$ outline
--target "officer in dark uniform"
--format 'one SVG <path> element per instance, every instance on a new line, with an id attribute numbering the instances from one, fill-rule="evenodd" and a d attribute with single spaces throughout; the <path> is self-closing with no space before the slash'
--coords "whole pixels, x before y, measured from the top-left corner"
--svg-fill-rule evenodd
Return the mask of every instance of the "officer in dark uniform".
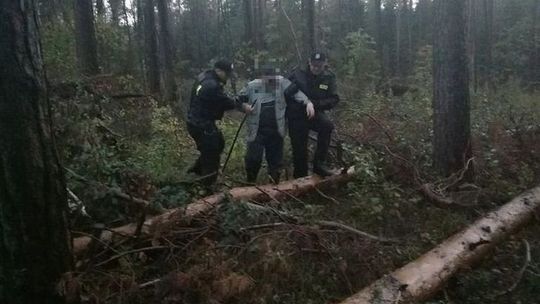
<path id="1" fill-rule="evenodd" d="M 206 71 L 200 74 L 192 89 L 191 94 L 190 106 L 188 114 L 187 124 L 188 132 L 195 142 L 200 155 L 193 166 L 187 171 L 202 176 L 201 182 L 206 185 L 211 185 L 216 181 L 220 165 L 220 157 L 224 147 L 224 139 L 222 134 L 215 124 L 215 120 L 221 120 L 225 111 L 235 109 L 236 103 L 234 99 L 225 94 L 224 90 L 224 86 L 231 75 L 233 71 L 233 64 L 225 60 L 215 62 L 214 69 Z"/>
<path id="2" fill-rule="evenodd" d="M 289 133 L 293 153 L 294 171 L 294 177 L 297 178 L 308 175 L 308 148 L 307 150 L 309 130 L 313 130 L 318 133 L 318 137 L 317 146 L 313 161 L 313 172 L 323 177 L 334 174 L 326 165 L 326 161 L 329 149 L 334 124 L 330 120 L 324 111 L 330 110 L 338 104 L 339 98 L 337 92 L 335 75 L 327 69 L 327 57 L 324 53 L 316 52 L 311 55 L 306 70 L 298 69 L 288 76 L 291 82 L 295 84 L 297 88 L 306 94 L 313 104 L 315 109 L 315 116 L 311 119 L 306 118 L 304 105 L 288 101 L 287 114 L 289 129 Z"/>

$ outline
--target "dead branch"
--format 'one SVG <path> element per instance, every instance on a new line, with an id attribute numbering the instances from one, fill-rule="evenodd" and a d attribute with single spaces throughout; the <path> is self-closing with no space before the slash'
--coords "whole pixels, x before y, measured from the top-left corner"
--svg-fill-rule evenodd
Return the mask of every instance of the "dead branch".
<path id="1" fill-rule="evenodd" d="M 110 262 L 120 258 L 126 255 L 147 251 L 165 249 L 169 249 L 172 247 L 168 246 L 151 246 L 153 247 L 148 247 L 131 250 L 119 253 L 100 263 L 96 264 L 96 267 L 104 265 Z"/>
<path id="2" fill-rule="evenodd" d="M 456 204 L 455 203 L 454 201 L 440 194 L 434 192 L 431 188 L 431 184 L 426 183 L 422 185 L 421 185 L 419 189 L 420 192 L 430 201 L 440 208 L 448 208 Z"/>
<path id="3" fill-rule="evenodd" d="M 71 176 L 80 181 L 86 184 L 93 185 L 105 189 L 107 193 L 118 198 L 135 203 L 145 208 L 150 207 L 151 203 L 149 201 L 138 198 L 125 193 L 120 190 L 120 189 L 107 186 L 101 183 L 95 181 L 91 181 L 68 168 L 64 168 Z"/>
<path id="4" fill-rule="evenodd" d="M 315 175 L 294 180 L 286 181 L 277 185 L 272 184 L 254 187 L 238 187 L 200 199 L 183 208 L 172 209 L 158 216 L 152 217 L 147 219 L 142 226 L 141 235 L 151 235 L 160 226 L 173 225 L 182 219 L 195 217 L 210 211 L 228 198 L 232 201 L 244 201 L 248 200 L 261 201 L 267 201 L 273 198 L 276 200 L 285 197 L 284 192 L 294 196 L 310 191 L 316 187 L 323 187 L 347 182 L 354 176 L 354 169 L 352 166 L 346 173 L 332 176 L 323 179 Z M 103 242 L 108 243 L 115 241 L 115 234 L 133 236 L 137 229 L 137 223 L 133 223 L 113 229 L 110 231 L 103 231 L 100 238 Z M 73 240 L 73 251 L 75 255 L 79 255 L 86 251 L 91 240 L 89 237 L 78 237 Z M 260 192 L 261 188 L 264 192 Z"/>
<path id="5" fill-rule="evenodd" d="M 523 239 L 522 241 L 524 245 L 525 249 L 525 259 L 524 263 L 517 276 L 515 281 L 509 288 L 498 294 L 497 293 L 497 297 L 505 295 L 513 291 L 518 285 L 522 279 L 525 272 L 529 265 L 531 261 L 530 245 L 529 244 L 527 240 Z"/>
<path id="6" fill-rule="evenodd" d="M 363 238 L 366 238 L 380 242 L 387 243 L 395 243 L 398 241 L 382 237 L 378 237 L 374 235 L 361 231 L 357 229 L 344 224 L 331 221 L 319 220 L 309 221 L 300 217 L 291 215 L 291 214 L 268 207 L 250 203 L 246 203 L 249 208 L 261 211 L 264 211 L 277 214 L 280 218 L 284 218 L 288 219 L 288 223 L 293 223 L 297 225 L 309 225 L 310 223 L 314 225 L 344 230 L 354 234 L 358 235 Z M 272 227 L 277 225 L 274 223 Z"/>
<path id="7" fill-rule="evenodd" d="M 331 201 L 336 204 L 340 204 L 340 202 L 336 199 L 328 195 L 327 195 L 321 191 L 321 190 L 316 187 L 315 188 L 316 192 L 324 198 L 325 198 Z"/>
<path id="8" fill-rule="evenodd" d="M 503 206 L 475 222 L 465 229 L 449 238 L 439 245 L 419 258 L 378 280 L 358 293 L 341 302 L 341 304 L 394 303 L 409 303 L 427 300 L 440 290 L 449 279 L 460 271 L 468 269 L 477 261 L 483 258 L 497 245 L 529 223 L 533 221 L 535 212 L 540 211 L 540 186 L 522 194 Z"/>
<path id="9" fill-rule="evenodd" d="M 361 237 L 384 243 L 396 243 L 399 241 L 391 239 L 382 237 L 379 237 L 359 230 L 357 229 L 341 223 L 330 221 L 323 221 L 319 220 L 314 222 L 316 225 L 323 226 L 331 228 L 335 228 L 347 231 L 354 234 L 361 236 Z"/>

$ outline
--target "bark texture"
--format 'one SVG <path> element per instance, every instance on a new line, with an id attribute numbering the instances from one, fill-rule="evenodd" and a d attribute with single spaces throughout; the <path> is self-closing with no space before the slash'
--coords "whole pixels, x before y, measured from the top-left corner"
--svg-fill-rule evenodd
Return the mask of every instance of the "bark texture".
<path id="1" fill-rule="evenodd" d="M 30 0 L 0 2 L 0 76 L 0 303 L 65 303 L 65 298 L 56 292 L 56 285 L 64 274 L 71 270 L 71 257 L 66 220 L 67 202 L 65 182 L 54 144 L 47 94 L 45 74 L 43 68 L 37 21 L 36 1 Z"/>
<path id="2" fill-rule="evenodd" d="M 465 33 L 465 24 L 466 0 L 436 0 L 435 5 L 435 29 L 433 55 L 433 103 L 434 133 L 433 137 L 434 155 L 434 166 L 444 175 L 448 175 L 463 168 L 467 160 L 471 156 L 470 135 L 470 119 L 469 86 Z"/>
<path id="3" fill-rule="evenodd" d="M 74 3 L 75 29 L 76 51 L 78 64 L 80 73 L 83 75 L 91 76 L 99 73 L 99 69 L 97 51 L 97 43 L 94 25 L 94 17 L 92 0 L 75 0 Z"/>

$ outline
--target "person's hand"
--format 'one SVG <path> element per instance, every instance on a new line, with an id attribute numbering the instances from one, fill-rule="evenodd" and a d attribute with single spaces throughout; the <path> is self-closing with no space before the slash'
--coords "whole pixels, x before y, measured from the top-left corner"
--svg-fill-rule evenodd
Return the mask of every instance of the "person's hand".
<path id="1" fill-rule="evenodd" d="M 308 118 L 308 119 L 312 119 L 315 115 L 315 111 L 313 103 L 310 100 L 306 106 L 306 114 Z"/>
<path id="2" fill-rule="evenodd" d="M 242 104 L 242 108 L 244 112 L 244 113 L 249 114 L 251 114 L 253 112 L 254 108 L 253 106 L 248 104 L 249 103 L 244 103 Z"/>

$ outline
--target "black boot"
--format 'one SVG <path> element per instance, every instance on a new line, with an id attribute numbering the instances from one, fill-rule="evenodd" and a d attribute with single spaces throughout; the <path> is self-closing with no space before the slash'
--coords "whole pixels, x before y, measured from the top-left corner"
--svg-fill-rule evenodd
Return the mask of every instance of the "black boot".
<path id="1" fill-rule="evenodd" d="M 257 175 L 259 174 L 253 172 L 247 171 L 246 174 L 246 179 L 247 183 L 251 184 L 255 184 L 257 179 Z"/>
<path id="2" fill-rule="evenodd" d="M 199 157 L 196 161 L 187 171 L 188 174 L 193 173 L 191 174 L 201 175 L 201 162 Z"/>
<path id="3" fill-rule="evenodd" d="M 277 184 L 279 184 L 280 180 L 280 172 L 269 172 L 270 179 L 272 183 Z"/>
<path id="4" fill-rule="evenodd" d="M 315 163 L 313 167 L 313 173 L 314 173 L 322 177 L 327 177 L 335 174 L 334 173 L 334 172 L 323 164 L 319 163 Z"/>

